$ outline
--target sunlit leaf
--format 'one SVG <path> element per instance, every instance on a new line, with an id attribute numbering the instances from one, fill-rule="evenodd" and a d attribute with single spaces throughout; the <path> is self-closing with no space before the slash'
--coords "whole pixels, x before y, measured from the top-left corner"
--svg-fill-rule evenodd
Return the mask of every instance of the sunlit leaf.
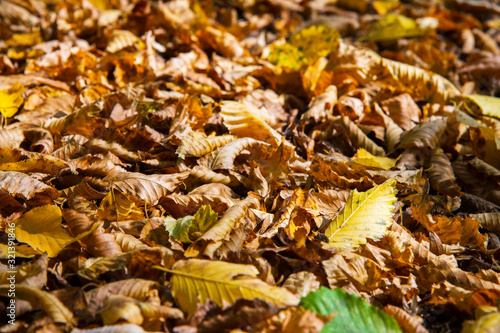
<path id="1" fill-rule="evenodd" d="M 374 0 L 373 3 L 373 7 L 377 12 L 378 14 L 383 15 L 387 14 L 388 12 L 398 5 L 399 5 L 399 1 L 397 0 Z"/>
<path id="2" fill-rule="evenodd" d="M 325 57 L 331 52 L 337 49 L 340 36 L 336 30 L 322 25 L 313 25 L 290 36 L 287 42 L 283 44 L 275 43 L 271 45 L 267 59 L 271 62 L 277 65 L 297 69 L 321 57 Z"/>
<path id="3" fill-rule="evenodd" d="M 179 305 L 189 316 L 193 315 L 199 303 L 203 304 L 209 299 L 222 306 L 224 301 L 232 305 L 237 298 L 243 298 L 250 299 L 259 298 L 283 306 L 297 305 L 298 301 L 295 296 L 283 288 L 269 285 L 256 277 L 259 273 L 255 266 L 248 265 L 236 264 L 220 261 L 213 261 L 194 259 L 178 261 L 170 270 L 162 269 L 173 274 L 170 282 L 172 286 L 172 293 L 176 301 Z"/>
<path id="4" fill-rule="evenodd" d="M 386 157 L 375 156 L 371 154 L 363 148 L 358 148 L 356 155 L 352 159 L 353 162 L 358 165 L 364 166 L 368 168 L 373 168 L 378 169 L 389 170 L 395 166 L 397 159 L 394 159 Z"/>
<path id="5" fill-rule="evenodd" d="M 213 253 L 221 246 L 223 240 L 226 240 L 231 232 L 235 229 L 247 213 L 248 209 L 257 207 L 258 201 L 251 193 L 246 198 L 238 202 L 228 209 L 220 219 L 220 220 L 211 227 L 188 248 L 184 254 L 188 257 L 195 257 L 202 253 L 203 254 L 212 257 Z"/>
<path id="6" fill-rule="evenodd" d="M 472 95 L 462 95 L 460 99 L 462 101 L 465 103 L 465 107 L 467 111 L 474 115 L 483 115 L 493 117 L 500 119 L 500 98 L 491 96 L 479 95 L 474 94 Z"/>
<path id="7" fill-rule="evenodd" d="M 138 199 L 134 200 L 132 196 L 128 196 L 123 193 L 119 191 L 109 191 L 106 195 L 102 200 L 100 205 L 99 212 L 99 216 L 104 219 L 120 221 L 125 220 L 141 220 L 144 218 L 144 214 L 142 210 L 138 207 Z"/>
<path id="8" fill-rule="evenodd" d="M 378 239 L 386 233 L 386 229 L 392 224 L 392 213 L 393 205 L 396 200 L 395 180 L 389 180 L 384 183 L 364 192 L 353 191 L 346 204 L 333 221 L 331 221 L 325 231 L 326 236 L 329 238 L 330 243 L 336 247 L 345 248 L 355 248 L 362 244 L 366 243 L 367 238 Z"/>
<path id="9" fill-rule="evenodd" d="M 461 333 L 492 333 L 500 330 L 500 312 L 494 312 L 492 313 L 485 314 L 481 316 L 481 317 L 474 321 L 470 320 L 465 321 Z"/>
<path id="10" fill-rule="evenodd" d="M 379 20 L 364 38 L 371 41 L 383 41 L 403 38 L 420 36 L 426 33 L 426 30 L 420 28 L 415 20 L 405 16 L 397 14 L 388 14 Z"/>
<path id="11" fill-rule="evenodd" d="M 185 243 L 192 243 L 196 238 L 200 236 L 213 226 L 218 221 L 218 214 L 212 211 L 211 207 L 207 205 L 203 205 L 194 216 L 187 216 L 176 220 L 169 217 L 166 218 L 165 223 L 165 228 L 175 238 Z"/>

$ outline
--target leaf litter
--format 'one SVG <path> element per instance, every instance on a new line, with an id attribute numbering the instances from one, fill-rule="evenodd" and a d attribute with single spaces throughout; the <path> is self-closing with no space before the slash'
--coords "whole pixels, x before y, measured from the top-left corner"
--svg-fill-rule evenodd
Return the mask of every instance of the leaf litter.
<path id="1" fill-rule="evenodd" d="M 429 3 L 393 0 L 333 1 L 233 0 L 172 0 L 159 3 L 145 0 L 24 1 L 0 0 L 0 218 L 0 300 L 5 308 L 10 304 L 10 274 L 16 273 L 16 324 L 3 314 L 1 331 L 100 332 L 491 332 L 500 330 L 500 190 L 500 60 L 500 6 L 495 2 L 462 0 Z"/>

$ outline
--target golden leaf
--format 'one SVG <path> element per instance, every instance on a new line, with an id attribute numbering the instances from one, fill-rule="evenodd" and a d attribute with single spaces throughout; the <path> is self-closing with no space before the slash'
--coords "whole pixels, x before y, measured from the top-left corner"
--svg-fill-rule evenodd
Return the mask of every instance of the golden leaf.
<path id="1" fill-rule="evenodd" d="M 500 313 L 496 311 L 491 313 L 485 314 L 475 320 L 476 321 L 468 320 L 464 321 L 461 333 L 492 333 L 496 332 L 500 330 Z"/>
<path id="2" fill-rule="evenodd" d="M 340 35 L 336 30 L 322 25 L 314 25 L 301 30 L 290 37 L 287 43 L 281 44 L 276 42 L 271 45 L 267 59 L 274 64 L 294 69 L 299 69 L 304 65 L 306 65 L 321 57 L 326 57 L 330 52 L 335 51 L 338 47 L 338 43 Z"/>
<path id="3" fill-rule="evenodd" d="M 368 237 L 377 240 L 385 234 L 392 221 L 392 213 L 393 205 L 396 200 L 396 181 L 392 179 L 365 192 L 359 192 L 354 189 L 346 204 L 342 209 L 337 216 L 328 226 L 324 232 L 333 246 L 343 248 L 355 248 L 362 244 L 366 243 Z"/>
<path id="4" fill-rule="evenodd" d="M 414 128 L 408 133 L 404 137 L 398 146 L 398 148 L 418 147 L 420 148 L 424 147 L 435 148 L 438 144 L 440 142 L 441 138 L 445 131 L 447 125 L 445 119 L 437 119 L 439 120 L 429 121 L 424 123 Z"/>
<path id="5" fill-rule="evenodd" d="M 32 305 L 41 305 L 43 311 L 51 318 L 53 322 L 67 324 L 71 326 L 76 325 L 76 321 L 71 311 L 56 297 L 50 293 L 29 285 L 16 285 L 15 292 L 16 298 L 29 301 Z M 0 295 L 7 296 L 9 292 L 9 285 L 0 285 Z"/>
<path id="6" fill-rule="evenodd" d="M 249 208 L 258 208 L 258 200 L 251 194 L 246 198 L 235 204 L 227 210 L 218 222 L 209 229 L 188 248 L 185 253 L 185 257 L 195 257 L 201 254 L 212 257 L 215 251 L 220 247 L 222 243 L 238 225 L 247 213 Z"/>
<path id="7" fill-rule="evenodd" d="M 363 166 L 368 168 L 372 168 L 385 170 L 389 170 L 395 166 L 397 159 L 394 159 L 386 157 L 375 156 L 371 154 L 363 148 L 359 148 L 355 156 L 350 160 L 357 165 Z"/>
<path id="8" fill-rule="evenodd" d="M 298 299 L 286 289 L 269 285 L 256 277 L 260 273 L 254 266 L 250 265 L 235 264 L 221 261 L 214 261 L 194 259 L 180 260 L 169 270 L 159 267 L 158 268 L 173 274 L 170 282 L 172 286 L 172 293 L 176 301 L 183 310 L 191 317 L 195 312 L 198 304 L 203 304 L 209 299 L 213 301 L 220 306 L 223 306 L 224 302 L 231 304 L 240 298 L 250 299 L 259 298 L 276 304 L 280 306 L 292 306 L 298 304 Z"/>
<path id="9" fill-rule="evenodd" d="M 470 136 L 474 154 L 497 169 L 500 168 L 500 138 L 495 133 L 494 129 L 485 127 L 470 127 L 469 130 L 469 134 Z"/>
<path id="10" fill-rule="evenodd" d="M 103 180 L 111 182 L 113 189 L 123 192 L 124 194 L 128 194 L 136 196 L 152 205 L 156 205 L 161 198 L 171 193 L 189 176 L 189 171 L 168 175 L 155 174 L 149 175 L 129 172 L 113 174 L 108 176 Z"/>
<path id="11" fill-rule="evenodd" d="M 4 128 L 0 133 L 0 148 L 8 148 L 12 149 L 15 148 L 19 148 L 19 146 L 24 140 L 24 138 L 23 131 L 17 128 L 13 128 L 9 129 L 8 128 Z"/>
<path id="12" fill-rule="evenodd" d="M 18 82 L 17 82 L 8 89 L 4 90 L 0 90 L 0 113 L 6 118 L 12 117 L 18 110 L 22 104 L 24 100 L 22 96 L 25 90 L 24 86 Z"/>
<path id="13" fill-rule="evenodd" d="M 39 251 L 48 253 L 49 257 L 54 257 L 66 246 L 76 240 L 61 227 L 62 217 L 61 211 L 58 206 L 48 205 L 36 207 L 31 210 L 15 221 L 16 226 L 15 231 L 17 240 L 28 244 Z"/>

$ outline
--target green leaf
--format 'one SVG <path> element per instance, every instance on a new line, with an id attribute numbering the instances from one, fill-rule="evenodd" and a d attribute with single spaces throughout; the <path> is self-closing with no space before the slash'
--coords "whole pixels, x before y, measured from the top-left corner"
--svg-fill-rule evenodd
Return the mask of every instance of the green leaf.
<path id="1" fill-rule="evenodd" d="M 208 230 L 218 221 L 218 214 L 213 211 L 210 205 L 203 205 L 194 216 L 186 216 L 177 220 L 170 217 L 166 218 L 164 224 L 166 229 L 170 234 L 173 237 L 184 243 L 191 243 Z"/>
<path id="2" fill-rule="evenodd" d="M 320 315 L 328 315 L 336 312 L 337 314 L 330 322 L 323 327 L 321 333 L 356 333 L 360 332 L 367 333 L 379 333 L 402 332 L 395 319 L 377 308 L 369 305 L 363 298 L 347 293 L 340 288 L 333 290 L 323 287 L 320 290 L 312 292 L 301 299 L 301 306 Z"/>
<path id="3" fill-rule="evenodd" d="M 269 54 L 267 60 L 277 65 L 294 69 L 300 69 L 302 66 L 310 63 L 321 57 L 325 57 L 331 52 L 336 50 L 339 44 L 340 34 L 334 29 L 321 25 L 314 25 L 301 30 L 290 37 L 287 43 L 283 44 L 275 43 L 271 45 Z"/>

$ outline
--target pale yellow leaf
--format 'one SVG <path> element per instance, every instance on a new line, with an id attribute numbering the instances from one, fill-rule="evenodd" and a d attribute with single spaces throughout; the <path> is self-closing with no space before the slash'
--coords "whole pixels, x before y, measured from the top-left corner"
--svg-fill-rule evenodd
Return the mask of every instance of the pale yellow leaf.
<path id="1" fill-rule="evenodd" d="M 36 207 L 31 210 L 15 221 L 16 226 L 15 231 L 16 239 L 21 242 L 28 244 L 37 250 L 48 253 L 49 257 L 54 257 L 66 246 L 75 240 L 61 227 L 62 217 L 61 211 L 59 207 L 51 205 L 44 205 L 46 206 Z"/>
<path id="2" fill-rule="evenodd" d="M 248 137 L 271 144 L 273 147 L 277 147 L 281 141 L 281 135 L 262 119 L 259 114 L 261 112 L 254 106 L 244 99 L 242 102 L 228 101 L 223 102 L 221 106 L 221 115 L 224 121 L 224 125 L 229 129 L 230 133 L 241 138 Z"/>

